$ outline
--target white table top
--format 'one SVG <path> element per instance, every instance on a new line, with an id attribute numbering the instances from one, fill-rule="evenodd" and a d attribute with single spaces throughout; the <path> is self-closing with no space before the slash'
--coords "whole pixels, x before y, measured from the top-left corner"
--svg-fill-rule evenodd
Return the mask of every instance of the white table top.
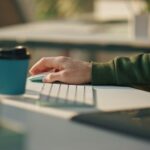
<path id="1" fill-rule="evenodd" d="M 56 108 L 47 107 L 45 110 L 41 107 L 37 105 L 26 105 L 22 102 L 18 101 L 12 99 L 10 100 L 6 98 L 1 98 L 1 107 L 0 105 L 1 110 L 0 112 L 2 117 L 16 123 L 17 124 L 24 129 L 27 138 L 25 142 L 27 150 L 49 150 L 47 149 L 58 150 L 100 150 L 98 149 L 107 150 L 148 150 L 150 146 L 150 142 L 139 139 L 134 138 L 129 136 L 101 128 L 96 128 L 78 123 L 69 119 L 73 116 L 76 115 L 74 111 L 69 111 Z M 37 86 L 37 90 L 39 89 Z"/>
<path id="2" fill-rule="evenodd" d="M 60 43 L 89 44 L 93 44 L 104 45 L 108 44 L 125 45 L 135 46 L 150 47 L 150 40 L 138 40 L 134 38 L 129 29 L 128 25 L 124 23 L 120 24 L 104 25 L 79 22 L 59 21 L 46 21 L 42 22 L 36 22 L 19 25 L 10 26 L 6 27 L 0 29 L 0 41 L 7 40 L 14 40 L 21 43 L 28 41 L 52 42 Z"/>
<path id="3" fill-rule="evenodd" d="M 3 110 L 3 116 L 8 119 L 16 123 L 18 123 L 24 127 L 27 139 L 26 142 L 25 140 L 27 150 L 46 150 L 50 149 L 55 150 L 78 150 L 76 149 L 83 150 L 97 150 L 101 149 L 106 150 L 128 150 L 148 150 L 150 146 L 150 143 L 142 140 L 137 139 L 114 132 L 108 130 L 100 129 L 95 128 L 84 125 L 79 124 L 68 120 L 55 117 L 50 115 L 46 115 L 41 113 L 39 113 L 25 109 L 23 109 L 13 106 L 3 104 L 2 106 Z"/>

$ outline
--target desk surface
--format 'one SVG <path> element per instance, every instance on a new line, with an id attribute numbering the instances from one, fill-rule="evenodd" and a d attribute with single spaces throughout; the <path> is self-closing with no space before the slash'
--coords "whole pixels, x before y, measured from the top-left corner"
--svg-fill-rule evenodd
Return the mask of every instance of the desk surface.
<path id="1" fill-rule="evenodd" d="M 47 149 L 57 150 L 100 150 L 98 149 L 107 150 L 149 150 L 150 144 L 149 142 L 144 141 L 110 131 L 102 129 L 98 129 L 84 125 L 72 122 L 68 120 L 55 117 L 49 115 L 45 115 L 40 113 L 36 113 L 28 110 L 18 108 L 14 106 L 4 105 L 2 105 L 3 109 L 3 116 L 7 117 L 7 118 L 12 120 L 18 122 L 24 126 L 28 138 L 26 142 L 27 144 L 27 150 L 49 150 Z"/>
<path id="2" fill-rule="evenodd" d="M 148 50 L 150 49 L 150 41 L 148 40 L 138 40 L 134 38 L 129 29 L 129 27 L 127 23 L 117 24 L 96 24 L 79 22 L 59 21 L 48 21 L 46 22 L 37 22 L 20 25 L 18 25 L 2 28 L 0 30 L 0 45 L 10 42 L 19 44 L 19 43 L 28 45 L 29 46 L 35 46 L 40 47 L 38 46 L 56 47 L 75 48 L 79 48 L 100 49 L 100 48 L 104 49 L 108 49 L 110 50 L 116 48 L 120 49 L 120 47 L 124 47 L 126 50 L 131 48 L 134 49 L 134 48 L 138 50 L 138 49 L 142 48 Z"/>
<path id="3" fill-rule="evenodd" d="M 69 119 L 71 116 L 75 115 L 74 112 L 64 113 L 65 112 L 57 108 L 57 112 L 52 108 L 50 106 L 50 113 L 44 113 L 38 105 L 34 105 L 34 109 L 27 107 L 23 107 L 23 103 L 21 105 L 14 100 L 13 99 L 9 100 L 5 99 L 1 99 L 1 112 L 3 117 L 12 121 L 18 123 L 23 126 L 26 132 L 27 136 L 26 147 L 27 145 L 27 150 L 49 150 L 47 149 L 57 150 L 100 150 L 98 149 L 106 150 L 149 150 L 150 142 L 138 139 L 122 134 L 100 128 L 95 128 L 91 126 L 84 125 L 73 121 Z M 62 116 L 67 116 L 65 117 L 59 117 Z"/>

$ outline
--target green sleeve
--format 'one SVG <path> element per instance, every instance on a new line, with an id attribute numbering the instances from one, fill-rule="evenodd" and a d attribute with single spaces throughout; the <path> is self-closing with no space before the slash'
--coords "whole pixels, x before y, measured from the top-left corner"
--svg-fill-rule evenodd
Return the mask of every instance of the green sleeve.
<path id="1" fill-rule="evenodd" d="M 150 53 L 148 54 L 140 54 L 136 56 L 130 57 L 118 57 L 111 61 L 106 63 L 92 63 L 92 84 L 97 85 L 128 85 L 126 86 L 135 85 L 150 85 Z"/>

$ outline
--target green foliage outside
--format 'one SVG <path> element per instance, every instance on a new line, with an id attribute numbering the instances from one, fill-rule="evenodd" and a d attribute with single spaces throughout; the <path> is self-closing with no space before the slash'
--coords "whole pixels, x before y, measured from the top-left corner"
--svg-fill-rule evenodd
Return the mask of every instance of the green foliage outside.
<path id="1" fill-rule="evenodd" d="M 145 0 L 147 4 L 147 11 L 150 12 L 150 0 Z"/>
<path id="2" fill-rule="evenodd" d="M 93 0 L 34 0 L 36 4 L 36 9 L 37 19 L 39 19 L 60 18 L 77 17 L 84 13 L 87 13 L 92 11 L 93 9 Z"/>

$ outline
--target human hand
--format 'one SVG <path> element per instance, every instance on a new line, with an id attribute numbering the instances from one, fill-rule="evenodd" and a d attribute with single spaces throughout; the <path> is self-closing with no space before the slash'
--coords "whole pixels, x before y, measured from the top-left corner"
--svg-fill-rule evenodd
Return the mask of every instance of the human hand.
<path id="1" fill-rule="evenodd" d="M 43 80 L 43 82 L 53 82 L 58 81 L 70 84 L 80 84 L 87 83 L 91 82 L 91 73 L 92 67 L 91 63 L 82 61 L 74 60 L 68 57 L 60 56 L 58 57 L 45 57 L 38 61 L 29 71 L 31 75 L 34 75 L 45 72 L 49 72 L 49 73 Z"/>

